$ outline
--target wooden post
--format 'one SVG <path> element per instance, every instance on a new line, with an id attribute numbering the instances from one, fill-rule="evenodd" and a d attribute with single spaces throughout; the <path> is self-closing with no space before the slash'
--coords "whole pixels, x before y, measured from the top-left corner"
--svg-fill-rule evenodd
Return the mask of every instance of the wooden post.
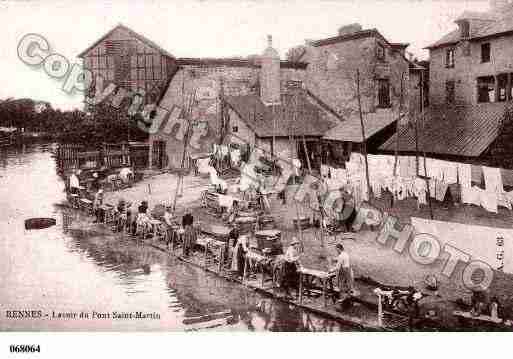
<path id="1" fill-rule="evenodd" d="M 221 274 L 222 269 L 222 265 L 224 261 L 224 255 L 225 249 L 224 247 L 226 244 L 223 246 L 219 246 L 219 260 L 218 269 L 218 273 Z"/>
<path id="2" fill-rule="evenodd" d="M 426 156 L 425 143 L 424 141 L 422 151 L 423 149 L 424 167 L 424 172 L 427 190 L 427 199 L 429 207 L 430 213 L 430 219 L 434 219 L 430 192 L 429 179 L 426 162 Z M 423 131 L 425 128 L 425 122 L 424 99 L 424 72 L 422 69 L 421 74 L 421 84 L 422 82 L 421 91 L 421 111 L 422 121 Z"/>
<path id="3" fill-rule="evenodd" d="M 506 97 L 506 101 L 508 101 L 512 100 L 512 96 L 511 92 L 512 88 L 512 73 L 508 73 L 507 76 L 507 80 Z"/>
<path id="4" fill-rule="evenodd" d="M 362 142 L 362 148 L 364 153 L 365 163 L 366 174 L 367 188 L 369 199 L 370 200 L 372 196 L 371 183 L 370 185 L 368 163 L 366 143 L 365 132 L 363 117 L 361 102 L 360 85 L 360 73 L 358 68 L 357 70 L 357 95 L 359 111 L 360 122 L 361 126 Z"/>
<path id="5" fill-rule="evenodd" d="M 153 155 L 153 142 L 150 134 L 149 144 L 148 157 L 148 169 L 152 169 Z"/>
<path id="6" fill-rule="evenodd" d="M 205 244 L 204 261 L 204 267 L 206 270 L 207 266 L 207 262 L 208 248 L 208 240 Z"/>
<path id="7" fill-rule="evenodd" d="M 173 202 L 173 207 L 172 212 L 174 213 L 176 209 L 176 204 L 180 186 L 182 179 L 185 159 L 187 146 L 189 139 L 191 127 L 191 122 L 190 118 L 193 104 L 195 96 L 195 91 L 191 97 L 190 97 L 188 102 L 187 109 L 185 112 L 186 122 L 187 120 L 187 126 L 184 137 L 184 145 L 181 162 L 180 171 L 177 181 L 175 192 L 175 196 Z"/>
<path id="8" fill-rule="evenodd" d="M 324 307 L 327 307 L 327 292 L 326 294 L 327 288 L 327 277 L 325 278 L 323 278 L 323 301 Z"/>
<path id="9" fill-rule="evenodd" d="M 260 264 L 261 274 L 261 287 L 263 290 L 265 283 L 265 273 L 264 266 L 261 262 Z"/>
<path id="10" fill-rule="evenodd" d="M 401 82 L 400 86 L 401 86 L 400 98 L 397 121 L 396 124 L 396 138 L 395 149 L 394 153 L 395 157 L 394 166 L 394 170 L 393 175 L 396 176 L 397 174 L 398 159 L 399 153 L 399 135 L 400 129 L 401 113 L 403 105 L 403 99 L 404 77 L 405 73 L 403 71 L 401 78 Z"/>
<path id="11" fill-rule="evenodd" d="M 303 275 L 302 271 L 300 271 L 299 282 L 299 303 L 302 304 L 303 300 Z"/>
<path id="12" fill-rule="evenodd" d="M 243 285 L 247 285 L 246 280 L 247 273 L 248 261 L 247 254 L 244 258 L 244 266 L 242 282 Z"/>
<path id="13" fill-rule="evenodd" d="M 299 239 L 303 248 L 303 236 L 300 218 L 301 217 L 298 204 L 293 198 L 295 204 L 296 210 L 296 216 L 297 216 Z M 297 119 L 297 109 L 298 105 L 297 98 L 297 94 L 296 92 L 294 99 L 293 123 L 295 124 Z M 289 136 L 289 142 L 291 137 L 292 139 L 292 143 L 295 143 L 294 138 L 294 129 L 296 128 L 291 128 L 292 134 L 293 135 Z M 293 148 L 291 144 L 291 158 L 293 155 Z M 293 183 L 295 185 L 296 185 L 295 178 L 295 174 L 294 172 Z"/>
<path id="14" fill-rule="evenodd" d="M 379 293 L 378 295 L 378 325 L 379 327 L 383 327 L 383 314 L 382 301 L 382 297 Z"/>

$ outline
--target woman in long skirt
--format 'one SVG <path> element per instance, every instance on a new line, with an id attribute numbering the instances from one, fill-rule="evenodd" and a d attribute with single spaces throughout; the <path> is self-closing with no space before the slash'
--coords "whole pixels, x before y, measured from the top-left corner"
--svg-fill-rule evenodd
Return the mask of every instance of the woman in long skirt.
<path id="1" fill-rule="evenodd" d="M 189 254 L 193 249 L 196 243 L 196 232 L 193 225 L 194 218 L 188 209 L 182 219 L 182 225 L 185 231 L 184 236 L 184 241 L 183 246 L 184 256 L 189 256 Z"/>

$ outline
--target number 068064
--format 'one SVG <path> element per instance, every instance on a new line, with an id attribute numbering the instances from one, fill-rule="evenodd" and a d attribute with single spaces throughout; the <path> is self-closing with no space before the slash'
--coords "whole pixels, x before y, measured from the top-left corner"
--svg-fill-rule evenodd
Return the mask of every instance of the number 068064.
<path id="1" fill-rule="evenodd" d="M 40 353 L 40 345 L 10 345 L 10 352 L 13 353 Z"/>

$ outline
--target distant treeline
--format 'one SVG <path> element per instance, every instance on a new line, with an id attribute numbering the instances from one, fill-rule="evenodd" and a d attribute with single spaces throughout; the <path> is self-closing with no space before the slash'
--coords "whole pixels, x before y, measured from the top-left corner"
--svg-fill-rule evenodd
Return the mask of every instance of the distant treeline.
<path id="1" fill-rule="evenodd" d="M 92 147 L 104 142 L 114 143 L 125 141 L 141 141 L 147 138 L 146 132 L 139 129 L 136 124 L 138 119 L 127 115 L 126 111 L 118 110 L 107 104 L 95 106 L 89 113 L 79 110 L 63 111 L 59 109 L 54 109 L 49 103 L 36 101 L 29 99 L 7 99 L 0 101 L 0 127 L 14 127 L 20 130 L 43 133 L 59 142 L 66 143 L 81 143 Z"/>

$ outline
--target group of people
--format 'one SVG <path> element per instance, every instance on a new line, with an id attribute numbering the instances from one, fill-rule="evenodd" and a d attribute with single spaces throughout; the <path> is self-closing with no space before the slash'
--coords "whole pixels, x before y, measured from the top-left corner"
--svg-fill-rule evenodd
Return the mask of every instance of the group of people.
<path id="1" fill-rule="evenodd" d="M 68 180 L 68 189 L 70 194 L 79 196 L 82 195 L 89 199 L 92 195 L 92 208 L 95 219 L 95 223 L 104 221 L 105 217 L 105 212 L 102 206 L 103 204 L 104 192 L 101 179 L 98 172 L 93 172 L 91 177 L 92 178 L 86 181 L 90 183 L 86 190 L 86 186 L 81 186 L 81 177 L 83 177 L 82 170 L 79 169 L 72 172 Z M 112 182 L 113 175 L 114 177 L 124 183 L 129 183 L 134 180 L 134 171 L 130 168 L 126 167 L 121 169 L 118 174 L 112 175 L 107 177 L 107 182 Z"/>
<path id="2" fill-rule="evenodd" d="M 335 283 L 339 289 L 338 296 L 339 302 L 343 302 L 353 295 L 353 272 L 351 267 L 350 258 L 341 242 L 335 245 L 337 256 L 331 260 L 329 272 L 335 275 Z M 301 243 L 298 239 L 294 237 L 290 245 L 287 249 L 284 256 L 282 285 L 287 297 L 292 297 L 290 290 L 299 287 L 299 282 L 300 278 L 299 271 L 301 267 Z M 311 278 L 306 277 L 306 281 L 311 283 Z M 331 280 L 330 285 L 333 291 L 333 283 Z"/>

